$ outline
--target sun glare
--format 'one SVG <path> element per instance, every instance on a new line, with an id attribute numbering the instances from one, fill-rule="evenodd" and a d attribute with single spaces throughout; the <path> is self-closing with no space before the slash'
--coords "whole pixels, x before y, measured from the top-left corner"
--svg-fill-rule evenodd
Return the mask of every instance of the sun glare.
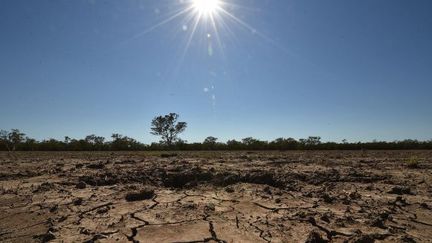
<path id="1" fill-rule="evenodd" d="M 220 8 L 221 2 L 220 0 L 193 0 L 193 6 L 197 12 L 198 11 L 200 14 L 205 15 L 210 15 L 212 14 Z"/>

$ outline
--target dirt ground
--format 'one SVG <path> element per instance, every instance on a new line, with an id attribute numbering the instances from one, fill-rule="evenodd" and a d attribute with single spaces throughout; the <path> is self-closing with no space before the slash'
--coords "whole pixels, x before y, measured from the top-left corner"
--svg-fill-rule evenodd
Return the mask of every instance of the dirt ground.
<path id="1" fill-rule="evenodd" d="M 181 152 L 175 153 L 143 152 L 19 152 L 12 157 L 6 153 L 0 153 L 0 242 L 238 242 L 432 242 L 432 151 L 302 151 L 276 152 Z"/>

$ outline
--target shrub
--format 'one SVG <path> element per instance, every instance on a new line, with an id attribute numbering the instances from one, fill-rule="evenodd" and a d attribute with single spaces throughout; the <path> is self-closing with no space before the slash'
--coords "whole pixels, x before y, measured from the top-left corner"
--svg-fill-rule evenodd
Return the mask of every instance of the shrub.
<path id="1" fill-rule="evenodd" d="M 418 168 L 420 163 L 419 158 L 416 156 L 412 156 L 406 160 L 406 164 L 408 168 Z"/>

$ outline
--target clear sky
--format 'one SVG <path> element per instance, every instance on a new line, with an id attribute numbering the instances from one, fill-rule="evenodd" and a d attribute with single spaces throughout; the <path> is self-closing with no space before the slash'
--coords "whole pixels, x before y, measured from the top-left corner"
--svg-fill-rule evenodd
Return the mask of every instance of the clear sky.
<path id="1" fill-rule="evenodd" d="M 266 141 L 281 137 L 303 138 L 312 135 L 322 136 L 323 140 L 350 141 L 413 139 L 432 140 L 432 0 L 327 0 L 226 0 L 215 9 L 199 11 L 190 0 L 1 0 L 0 6 L 0 129 L 18 128 L 33 138 L 62 138 L 66 135 L 79 138 L 92 133 L 108 137 L 114 132 L 129 136 L 146 143 L 160 140 L 150 134 L 150 122 L 154 116 L 173 112 L 180 113 L 180 120 L 188 122 L 189 127 L 182 137 L 190 142 L 199 141 L 211 135 L 224 140 L 252 136 Z"/>

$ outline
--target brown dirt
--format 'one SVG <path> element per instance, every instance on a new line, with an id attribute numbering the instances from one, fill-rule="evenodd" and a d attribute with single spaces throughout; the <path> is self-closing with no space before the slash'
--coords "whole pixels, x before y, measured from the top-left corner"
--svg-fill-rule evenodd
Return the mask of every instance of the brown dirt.
<path id="1" fill-rule="evenodd" d="M 290 152 L 182 152 L 166 154 L 143 152 L 128 153 L 124 152 L 54 152 L 50 153 L 34 152 L 17 153 L 15 158 L 8 157 L 8 153 L 0 153 L 0 242 L 166 242 L 432 242 L 432 151 L 294 151 Z M 420 160 L 419 168 L 409 168 L 406 161 L 416 155 Z"/>

